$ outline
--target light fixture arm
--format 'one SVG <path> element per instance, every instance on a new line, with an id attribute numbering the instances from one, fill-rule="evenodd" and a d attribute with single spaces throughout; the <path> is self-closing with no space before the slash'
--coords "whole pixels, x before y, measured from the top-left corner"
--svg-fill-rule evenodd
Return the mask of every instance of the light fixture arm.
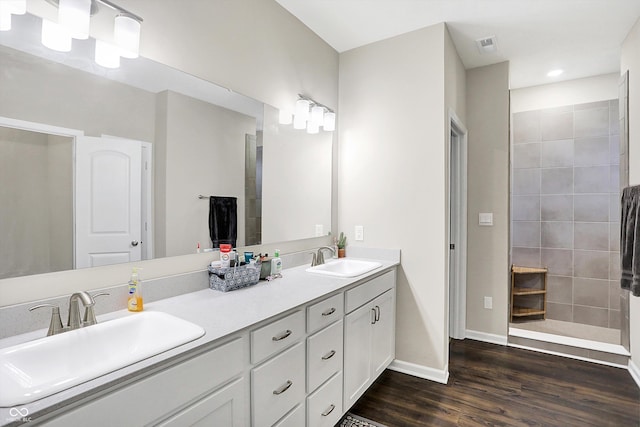
<path id="1" fill-rule="evenodd" d="M 327 106 L 323 104 L 318 102 L 312 98 L 304 95 L 302 94 L 298 94 L 299 98 L 300 99 L 305 100 L 310 102 L 312 106 L 315 105 L 323 108 L 329 112 L 334 113 L 333 109 L 332 109 Z"/>

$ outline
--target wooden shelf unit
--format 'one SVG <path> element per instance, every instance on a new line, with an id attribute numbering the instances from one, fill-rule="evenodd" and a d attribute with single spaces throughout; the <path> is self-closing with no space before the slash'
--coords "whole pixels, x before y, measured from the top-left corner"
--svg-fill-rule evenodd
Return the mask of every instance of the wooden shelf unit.
<path id="1" fill-rule="evenodd" d="M 511 323 L 516 318 L 521 318 L 531 316 L 538 316 L 542 315 L 546 319 L 546 305 L 547 283 L 547 276 L 548 268 L 525 267 L 512 265 L 511 270 L 511 296 L 510 313 Z M 516 281 L 517 277 L 526 274 L 540 274 L 542 277 L 542 288 L 534 288 L 518 287 Z M 541 299 L 542 308 L 533 308 L 518 306 L 518 297 L 532 295 L 538 295 Z"/>

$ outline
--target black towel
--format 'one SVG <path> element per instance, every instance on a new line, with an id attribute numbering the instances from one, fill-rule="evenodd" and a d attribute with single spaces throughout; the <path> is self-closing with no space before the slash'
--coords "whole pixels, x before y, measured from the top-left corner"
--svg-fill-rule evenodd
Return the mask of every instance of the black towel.
<path id="1" fill-rule="evenodd" d="M 621 244 L 620 251 L 621 261 L 621 287 L 624 289 L 629 289 L 634 296 L 640 296 L 640 185 L 632 187 L 628 187 L 623 190 L 621 198 Z"/>
<path id="2" fill-rule="evenodd" d="M 214 248 L 218 248 L 222 244 L 230 244 L 236 248 L 237 232 L 237 197 L 224 197 L 210 196 L 210 202 L 209 223 L 210 237 Z"/>

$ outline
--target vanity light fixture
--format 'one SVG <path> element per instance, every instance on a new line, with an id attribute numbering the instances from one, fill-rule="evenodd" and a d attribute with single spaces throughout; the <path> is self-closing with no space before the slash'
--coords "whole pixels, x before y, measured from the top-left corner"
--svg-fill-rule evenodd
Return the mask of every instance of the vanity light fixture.
<path id="1" fill-rule="evenodd" d="M 91 23 L 91 17 L 99 12 L 103 6 L 116 12 L 113 31 L 113 43 L 96 39 L 95 54 L 95 60 L 99 65 L 109 68 L 118 68 L 120 63 L 120 57 L 131 58 L 137 58 L 139 54 L 140 30 L 143 19 L 108 0 L 45 0 L 59 9 L 57 23 L 43 18 L 41 39 L 44 46 L 60 52 L 70 52 L 72 45 L 72 38 L 85 40 L 89 38 L 89 31 Z M 0 31 L 11 31 L 11 14 L 26 14 L 26 0 L 0 0 Z"/>
<path id="2" fill-rule="evenodd" d="M 0 31 L 7 31 L 11 30 L 11 14 L 21 15 L 26 13 L 26 0 L 0 0 Z"/>
<path id="3" fill-rule="evenodd" d="M 556 69 L 548 72 L 547 75 L 549 77 L 556 77 L 562 74 L 563 74 L 564 70 L 560 69 Z"/>
<path id="4" fill-rule="evenodd" d="M 306 96 L 299 94 L 299 98 L 295 105 L 295 113 L 293 116 L 293 125 L 294 129 L 306 129 L 309 134 L 314 134 L 319 132 L 320 126 L 325 131 L 335 131 L 335 112 L 326 106 Z M 279 115 L 279 124 L 291 124 L 291 114 L 285 110 L 280 110 Z"/>

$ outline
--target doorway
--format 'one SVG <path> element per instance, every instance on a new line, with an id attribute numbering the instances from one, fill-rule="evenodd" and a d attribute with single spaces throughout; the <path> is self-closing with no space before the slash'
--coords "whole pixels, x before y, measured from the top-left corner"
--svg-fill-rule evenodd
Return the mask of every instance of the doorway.
<path id="1" fill-rule="evenodd" d="M 449 115 L 449 224 L 449 287 L 449 338 L 464 339 L 466 328 L 466 241 L 467 195 L 467 130 L 454 111 L 450 110 Z"/>

